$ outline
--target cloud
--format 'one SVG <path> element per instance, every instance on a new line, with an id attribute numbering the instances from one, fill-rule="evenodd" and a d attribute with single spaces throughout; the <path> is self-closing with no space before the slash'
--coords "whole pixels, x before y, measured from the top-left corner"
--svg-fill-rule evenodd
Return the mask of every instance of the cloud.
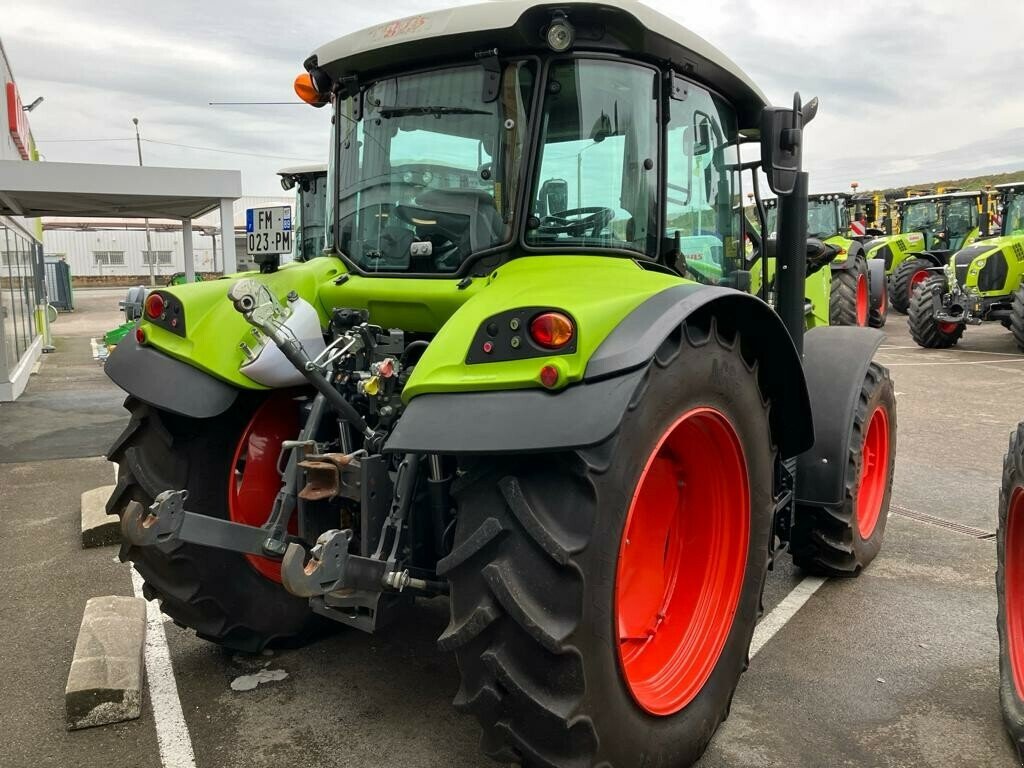
<path id="1" fill-rule="evenodd" d="M 292 101 L 291 83 L 306 56 L 327 40 L 382 21 L 455 4 L 464 0 L 395 0 L 386 4 L 335 2 L 309 7 L 274 2 L 118 0 L 86 5 L 70 0 L 0 0 L 3 41 L 26 101 L 45 94 L 46 102 L 30 116 L 33 129 L 48 160 L 134 163 L 132 116 L 139 116 L 145 138 L 264 155 L 258 158 L 152 144 L 143 145 L 147 164 L 241 168 L 245 193 L 268 194 L 278 189 L 274 171 L 299 159 L 322 160 L 328 152 L 329 113 L 301 106 L 209 107 L 209 101 Z M 855 177 L 865 189 L 1023 166 L 1018 126 L 1024 125 L 1024 101 L 1016 97 L 1014 78 L 1024 67 L 1024 50 L 1017 41 L 1024 24 L 1024 4 L 1016 0 L 993 0 L 973 8 L 955 0 L 863 0 L 859 3 L 800 3 L 789 0 L 728 0 L 712 3 L 648 0 L 649 4 L 674 17 L 722 49 L 754 78 L 774 103 L 789 104 L 793 90 L 822 99 L 820 115 L 808 130 L 805 161 L 815 189 L 844 186 Z M 119 138 L 116 142 L 47 143 L 44 139 Z"/>

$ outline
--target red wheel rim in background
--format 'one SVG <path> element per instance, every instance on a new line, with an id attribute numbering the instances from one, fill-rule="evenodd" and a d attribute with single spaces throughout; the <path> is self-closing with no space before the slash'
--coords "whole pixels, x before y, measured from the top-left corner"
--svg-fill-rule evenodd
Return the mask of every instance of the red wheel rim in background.
<path id="1" fill-rule="evenodd" d="M 930 273 L 926 270 L 919 270 L 912 275 L 908 285 L 911 298 L 916 288 L 916 287 L 924 282 L 928 277 Z"/>
<path id="2" fill-rule="evenodd" d="M 299 429 L 296 401 L 289 394 L 275 393 L 260 405 L 248 423 L 235 449 L 229 472 L 227 493 L 229 518 L 232 522 L 261 527 L 269 518 L 274 501 L 282 483 L 277 467 L 282 441 L 296 439 Z M 244 555 L 251 566 L 263 576 L 276 582 L 281 583 L 281 561 L 254 555 Z M 289 532 L 294 534 L 297 529 L 294 516 L 289 524 Z"/>
<path id="3" fill-rule="evenodd" d="M 860 274 L 857 279 L 856 296 L 856 319 L 857 325 L 863 327 L 868 324 L 870 308 L 870 296 L 868 280 L 866 275 Z"/>
<path id="4" fill-rule="evenodd" d="M 1004 587 L 1007 642 L 1012 675 L 1018 699 L 1024 699 L 1024 487 L 1019 486 L 1014 489 L 1009 502 L 1006 524 L 1006 532 L 1004 544 Z"/>
<path id="5" fill-rule="evenodd" d="M 938 322 L 937 325 L 938 330 L 942 333 L 948 335 L 955 333 L 958 324 L 953 322 Z"/>
<path id="6" fill-rule="evenodd" d="M 887 485 L 890 448 L 890 434 L 888 414 L 883 406 L 876 407 L 869 420 L 862 447 L 861 470 L 856 503 L 858 527 L 862 540 L 870 538 L 878 522 Z"/>
<path id="7" fill-rule="evenodd" d="M 620 545 L 615 587 L 615 613 L 620 671 L 636 703 L 652 715 L 667 716 L 682 710 L 700 692 L 717 663 L 733 625 L 746 569 L 750 523 L 750 502 L 746 464 L 739 437 L 729 420 L 715 408 L 701 407 L 685 413 L 662 434 L 643 468 L 628 512 Z"/>

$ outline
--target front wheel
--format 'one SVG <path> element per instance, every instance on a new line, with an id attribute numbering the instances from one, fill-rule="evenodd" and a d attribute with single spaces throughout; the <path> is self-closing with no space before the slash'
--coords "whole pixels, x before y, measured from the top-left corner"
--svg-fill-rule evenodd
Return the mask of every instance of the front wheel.
<path id="1" fill-rule="evenodd" d="M 854 257 L 852 267 L 832 274 L 829 310 L 831 326 L 857 326 L 864 327 L 868 325 L 871 317 L 871 306 L 870 289 L 867 265 L 863 257 L 858 255 Z"/>
<path id="2" fill-rule="evenodd" d="M 891 277 L 890 294 L 891 307 L 901 314 L 908 313 L 915 290 L 926 281 L 931 273 L 928 271 L 934 267 L 931 262 L 917 258 L 909 258 L 899 264 L 893 272 Z"/>
<path id="3" fill-rule="evenodd" d="M 456 652 L 462 679 L 455 706 L 476 716 L 483 730 L 481 745 L 487 756 L 525 766 L 656 765 L 687 766 L 697 761 L 725 716 L 747 656 L 767 569 L 772 516 L 771 490 L 774 453 L 768 425 L 768 404 L 763 400 L 752 365 L 741 355 L 739 339 L 722 339 L 713 326 L 702 331 L 689 325 L 661 348 L 616 435 L 594 448 L 553 455 L 481 458 L 465 465 L 456 492 L 459 515 L 453 551 L 439 566 L 451 583 L 451 621 L 439 644 Z"/>
<path id="4" fill-rule="evenodd" d="M 914 341 L 923 347 L 937 349 L 953 347 L 964 334 L 965 323 L 938 320 L 935 316 L 935 296 L 941 296 L 946 290 L 946 278 L 941 275 L 932 275 L 916 288 L 908 313 L 908 324 L 910 333 Z"/>
<path id="5" fill-rule="evenodd" d="M 1016 291 L 1013 297 L 1009 321 L 1009 328 L 1019 349 L 1024 353 L 1024 286 Z"/>
<path id="6" fill-rule="evenodd" d="M 790 550 L 796 565 L 811 572 L 840 576 L 856 575 L 873 560 L 881 549 L 888 512 L 895 459 L 896 429 L 896 410 L 894 390 L 887 370 L 872 361 L 863 382 L 853 421 L 849 431 L 843 500 L 836 508 L 798 503 L 794 518 Z"/>
<path id="7" fill-rule="evenodd" d="M 1000 696 L 1005 723 L 1024 764 L 1024 422 L 1011 435 L 1008 452 L 1004 460 L 1002 485 L 1000 494 L 997 542 L 997 557 L 998 629 L 1000 644 Z"/>

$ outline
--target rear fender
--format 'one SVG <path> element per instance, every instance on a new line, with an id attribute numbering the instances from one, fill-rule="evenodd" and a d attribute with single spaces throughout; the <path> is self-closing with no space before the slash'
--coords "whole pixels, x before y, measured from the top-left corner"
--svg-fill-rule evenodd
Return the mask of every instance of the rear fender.
<path id="1" fill-rule="evenodd" d="M 650 360 L 668 336 L 690 318 L 714 316 L 719 331 L 727 336 L 739 332 L 745 357 L 757 362 L 760 387 L 771 402 L 772 435 L 783 457 L 791 457 L 808 448 L 813 438 L 810 406 L 799 357 L 778 316 L 761 299 L 732 289 L 683 284 L 662 291 L 647 299 L 622 319 L 591 356 L 581 382 L 557 393 L 534 389 L 485 392 L 421 394 L 411 400 L 385 447 L 387 451 L 474 454 L 564 450 L 598 444 L 614 435 L 637 388 L 641 386 Z"/>
<path id="2" fill-rule="evenodd" d="M 193 418 L 210 418 L 225 412 L 236 400 L 239 390 L 193 366 L 170 357 L 148 346 L 140 346 L 131 332 L 116 347 L 104 365 L 105 374 L 127 393 L 157 408 Z"/>
<path id="3" fill-rule="evenodd" d="M 864 248 L 860 242 L 851 240 L 844 239 L 840 240 L 838 239 L 826 241 L 843 247 L 846 253 L 830 262 L 829 265 L 833 273 L 847 271 L 851 271 L 856 267 L 856 256 L 864 257 Z"/>
<path id="4" fill-rule="evenodd" d="M 881 307 L 886 299 L 887 283 L 885 271 L 885 266 L 882 260 L 878 259 L 871 259 L 867 261 L 869 282 L 871 307 L 876 308 Z"/>
<path id="5" fill-rule="evenodd" d="M 805 336 L 804 351 L 805 377 L 813 419 L 814 442 L 812 447 L 797 458 L 796 496 L 798 503 L 831 506 L 842 504 L 848 468 L 849 439 L 862 386 L 870 364 L 885 335 L 882 331 L 853 327 L 828 327 L 809 330 Z"/>

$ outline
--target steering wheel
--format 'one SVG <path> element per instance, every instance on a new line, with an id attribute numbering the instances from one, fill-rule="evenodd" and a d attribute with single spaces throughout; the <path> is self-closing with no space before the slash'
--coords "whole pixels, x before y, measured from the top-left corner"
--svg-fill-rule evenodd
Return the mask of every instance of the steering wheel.
<path id="1" fill-rule="evenodd" d="M 551 234 L 568 234 L 574 236 L 583 236 L 589 228 L 591 236 L 597 236 L 603 228 L 609 224 L 615 217 L 614 209 L 599 207 L 583 207 L 569 209 L 548 215 L 542 219 L 538 228 L 540 232 Z"/>

